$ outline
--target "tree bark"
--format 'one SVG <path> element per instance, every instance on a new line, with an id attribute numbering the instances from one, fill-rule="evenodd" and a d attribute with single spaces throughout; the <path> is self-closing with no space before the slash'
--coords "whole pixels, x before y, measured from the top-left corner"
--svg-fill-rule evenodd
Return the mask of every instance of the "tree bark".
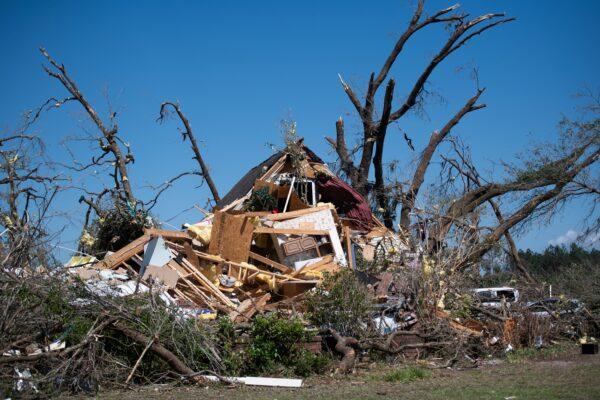
<path id="1" fill-rule="evenodd" d="M 342 358 L 336 370 L 341 373 L 346 374 L 352 371 L 355 362 L 356 356 L 356 351 L 350 346 L 354 346 L 358 345 L 358 341 L 354 338 L 350 337 L 344 337 L 340 335 L 336 330 L 330 329 L 332 335 L 336 341 L 335 350 L 344 356 Z"/>
<path id="2" fill-rule="evenodd" d="M 171 102 L 165 102 L 161 104 L 159 120 L 160 122 L 163 118 L 167 106 L 171 106 L 176 112 L 183 124 L 186 131 L 182 133 L 184 142 L 188 137 L 194 154 L 194 158 L 199 164 L 203 177 L 207 184 L 210 190 L 215 203 L 220 201 L 220 197 L 216 186 L 210 174 L 209 168 L 201 154 L 189 122 L 181 110 L 179 104 Z"/>
<path id="3" fill-rule="evenodd" d="M 475 96 L 471 97 L 461 109 L 439 132 L 432 132 L 429 142 L 422 154 L 412 179 L 410 187 L 406 194 L 402 205 L 400 225 L 407 232 L 410 226 L 410 215 L 414 207 L 416 198 L 421 186 L 425 179 L 425 175 L 429 167 L 432 158 L 437 148 L 451 131 L 453 127 L 457 125 L 464 116 L 469 113 L 485 107 L 485 104 L 475 105 L 484 90 L 480 88 Z"/>
<path id="4" fill-rule="evenodd" d="M 193 376 L 195 372 L 183 362 L 174 354 L 155 340 L 154 339 L 149 349 L 152 351 L 164 360 L 176 372 L 185 376 Z M 139 344 L 146 347 L 150 340 L 148 337 L 118 322 L 113 324 L 114 328 Z"/>

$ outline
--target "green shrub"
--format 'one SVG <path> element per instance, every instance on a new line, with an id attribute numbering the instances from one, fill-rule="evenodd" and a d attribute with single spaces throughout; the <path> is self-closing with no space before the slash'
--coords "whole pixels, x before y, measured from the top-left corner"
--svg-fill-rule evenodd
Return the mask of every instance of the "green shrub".
<path id="1" fill-rule="evenodd" d="M 251 342 L 246 352 L 246 360 L 244 372 L 249 373 L 271 373 L 279 371 L 290 372 L 296 375 L 307 376 L 314 372 L 322 372 L 328 364 L 326 358 L 322 356 L 317 356 L 299 346 L 300 343 L 311 338 L 313 333 L 306 331 L 301 321 L 297 318 L 290 319 L 281 317 L 275 313 L 265 315 L 258 315 L 253 321 L 251 329 Z"/>
<path id="2" fill-rule="evenodd" d="M 372 308 L 372 299 L 367 289 L 357 278 L 353 271 L 346 269 L 334 275 L 327 275 L 322 284 L 309 296 L 307 301 L 310 321 L 318 327 L 331 327 L 345 336 L 361 337 L 366 329 L 364 324 Z"/>

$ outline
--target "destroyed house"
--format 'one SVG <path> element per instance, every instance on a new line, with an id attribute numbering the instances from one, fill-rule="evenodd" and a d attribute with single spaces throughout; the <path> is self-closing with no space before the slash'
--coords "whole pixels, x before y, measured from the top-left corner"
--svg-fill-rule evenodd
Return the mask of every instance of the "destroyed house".
<path id="1" fill-rule="evenodd" d="M 186 231 L 148 229 L 143 236 L 116 252 L 108 255 L 91 267 L 95 272 L 87 266 L 73 269 L 96 291 L 105 291 L 111 295 L 128 295 L 158 287 L 164 300 L 191 314 L 204 318 L 215 317 L 217 312 L 229 314 L 233 321 L 247 321 L 257 312 L 288 307 L 321 281 L 326 273 L 334 273 L 341 268 L 355 267 L 357 251 L 364 260 L 372 259 L 381 250 L 390 261 L 407 248 L 397 235 L 387 230 L 371 213 L 368 202 L 357 192 L 331 171 L 324 162 L 299 141 L 294 148 L 278 152 L 246 173 L 203 220 L 194 224 L 185 224 Z"/>

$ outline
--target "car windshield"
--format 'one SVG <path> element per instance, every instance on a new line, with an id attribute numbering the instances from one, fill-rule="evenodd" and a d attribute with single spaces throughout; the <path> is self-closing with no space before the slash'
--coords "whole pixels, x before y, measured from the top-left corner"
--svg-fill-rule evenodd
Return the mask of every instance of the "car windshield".
<path id="1" fill-rule="evenodd" d="M 511 302 L 515 301 L 515 292 L 511 290 L 501 290 L 497 292 L 498 299 L 503 297 L 507 300 L 505 301 Z"/>
<path id="2" fill-rule="evenodd" d="M 487 290 L 485 291 L 479 291 L 474 294 L 481 302 L 500 302 L 504 297 L 507 302 L 515 302 L 515 292 L 512 290 Z"/>

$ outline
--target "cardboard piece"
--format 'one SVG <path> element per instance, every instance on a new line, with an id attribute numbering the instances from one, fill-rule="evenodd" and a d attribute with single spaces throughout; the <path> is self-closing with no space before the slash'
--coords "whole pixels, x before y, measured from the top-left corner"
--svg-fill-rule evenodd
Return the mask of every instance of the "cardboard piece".
<path id="1" fill-rule="evenodd" d="M 146 281 L 151 278 L 159 281 L 163 283 L 167 288 L 172 289 L 176 287 L 179 277 L 177 271 L 165 266 L 148 265 L 145 269 L 145 272 L 142 278 Z"/>
<path id="2" fill-rule="evenodd" d="M 78 268 L 76 269 L 71 271 L 72 273 L 76 275 L 80 278 L 85 281 L 94 278 L 98 277 L 99 273 L 99 271 L 95 269 L 87 268 Z"/>

